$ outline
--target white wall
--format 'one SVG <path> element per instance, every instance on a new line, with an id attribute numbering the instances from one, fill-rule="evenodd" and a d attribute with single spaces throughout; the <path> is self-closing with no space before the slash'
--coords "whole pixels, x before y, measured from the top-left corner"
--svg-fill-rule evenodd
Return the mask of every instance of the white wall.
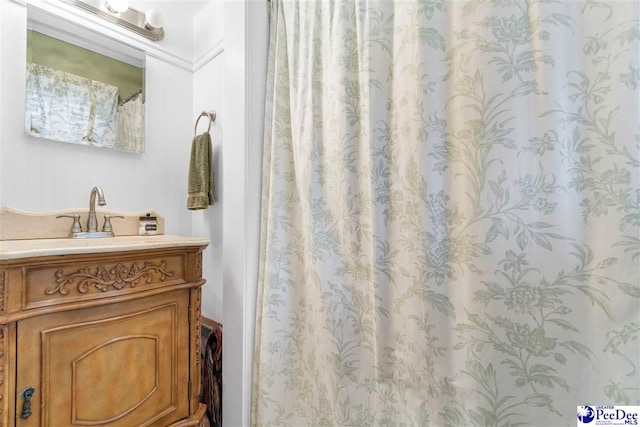
<path id="1" fill-rule="evenodd" d="M 228 426 L 247 426 L 250 422 L 251 388 L 255 315 L 255 302 L 258 268 L 260 201 L 264 106 L 268 36 L 268 5 L 266 0 L 243 1 L 229 0 L 222 2 L 215 2 L 199 13 L 194 21 L 195 34 L 194 47 L 194 116 L 202 110 L 216 109 L 218 117 L 212 128 L 217 202 L 212 208 L 192 215 L 192 233 L 209 237 L 213 242 L 204 258 L 204 269 L 208 282 L 204 289 L 203 315 L 224 323 L 223 368 L 223 425 Z"/>
<path id="2" fill-rule="evenodd" d="M 194 22 L 194 51 L 193 100 L 193 117 L 198 117 L 201 112 L 214 110 L 217 115 L 216 121 L 211 125 L 210 133 L 212 138 L 214 170 L 214 191 L 217 202 L 206 210 L 194 211 L 191 215 L 193 235 L 205 236 L 211 240 L 210 247 L 203 253 L 203 275 L 208 280 L 203 289 L 202 315 L 206 317 L 223 323 L 223 290 L 222 277 L 223 247 L 223 208 L 225 201 L 225 165 L 222 161 L 222 152 L 225 140 L 224 128 L 227 117 L 224 112 L 225 86 L 225 55 L 223 45 L 223 26 L 221 22 L 223 7 L 222 2 L 211 2 L 206 8 L 196 15 Z M 198 135 L 208 129 L 208 119 L 203 116 L 198 123 Z"/>
<path id="3" fill-rule="evenodd" d="M 225 84 L 225 114 L 230 118 L 225 125 L 225 142 L 222 156 L 225 167 L 225 189 L 223 243 L 224 322 L 223 372 L 227 379 L 224 385 L 223 421 L 226 426 L 247 426 L 250 422 L 250 406 L 255 324 L 255 304 L 258 268 L 260 198 L 266 65 L 268 41 L 268 3 L 264 0 L 252 0 L 241 2 L 231 0 L 224 3 L 226 75 Z"/>
<path id="4" fill-rule="evenodd" d="M 11 31 L 0 19 L 0 166 L 4 157 L 4 147 L 2 143 L 3 139 L 3 131 L 4 127 L 3 123 L 4 111 L 4 104 L 1 100 L 4 99 L 5 74 L 3 65 L 4 61 L 2 52 L 6 51 L 7 36 Z M 0 17 L 4 16 L 10 12 L 6 11 L 7 6 L 4 1 L 0 1 Z M 2 172 L 0 168 L 0 206 L 2 206 L 3 195 Z M 1 223 L 0 227 L 2 227 Z"/>

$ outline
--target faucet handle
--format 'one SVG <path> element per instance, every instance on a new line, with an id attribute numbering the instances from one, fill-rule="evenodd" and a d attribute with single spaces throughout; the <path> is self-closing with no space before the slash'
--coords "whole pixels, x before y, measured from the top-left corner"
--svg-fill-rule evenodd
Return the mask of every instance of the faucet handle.
<path id="1" fill-rule="evenodd" d="M 70 232 L 69 237 L 73 237 L 74 233 L 78 233 L 82 232 L 82 230 L 80 222 L 80 215 L 76 214 L 77 215 L 59 215 L 55 217 L 58 218 L 71 218 L 74 220 L 72 224 Z"/>
<path id="2" fill-rule="evenodd" d="M 103 232 L 113 232 L 112 226 L 110 220 L 113 218 L 120 218 L 124 219 L 125 217 L 121 215 L 111 215 L 105 214 L 104 217 L 104 221 Z"/>

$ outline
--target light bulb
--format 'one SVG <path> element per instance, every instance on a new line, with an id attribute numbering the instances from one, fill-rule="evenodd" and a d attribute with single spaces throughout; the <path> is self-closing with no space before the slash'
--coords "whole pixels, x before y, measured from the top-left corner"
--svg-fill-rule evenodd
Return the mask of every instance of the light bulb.
<path id="1" fill-rule="evenodd" d="M 145 14 L 145 26 L 152 29 L 158 29 L 163 27 L 164 23 L 164 19 L 163 15 L 159 10 L 155 9 L 148 9 Z"/>
<path id="2" fill-rule="evenodd" d="M 119 13 L 124 12 L 129 9 L 129 4 L 128 0 L 107 0 L 106 5 L 107 9 L 113 13 Z"/>

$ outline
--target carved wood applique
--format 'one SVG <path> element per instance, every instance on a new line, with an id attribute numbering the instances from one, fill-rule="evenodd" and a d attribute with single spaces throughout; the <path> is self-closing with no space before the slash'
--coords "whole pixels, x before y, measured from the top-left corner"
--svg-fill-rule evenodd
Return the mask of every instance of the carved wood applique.
<path id="1" fill-rule="evenodd" d="M 6 278 L 5 280 L 6 275 L 5 271 L 0 271 L 0 312 L 4 312 L 5 307 L 4 303 L 5 297 L 4 299 L 6 284 L 5 285 Z"/>
<path id="2" fill-rule="evenodd" d="M 195 338 L 195 344 L 196 366 L 199 371 L 200 369 L 201 345 L 201 301 L 202 295 L 201 288 L 196 288 L 194 291 L 196 299 L 196 304 L 195 323 L 195 330 L 193 331 Z"/>
<path id="3" fill-rule="evenodd" d="M 201 278 L 202 276 L 202 252 L 201 252 L 197 254 L 196 261 L 196 272 L 197 278 Z"/>
<path id="4" fill-rule="evenodd" d="M 8 328 L 4 326 L 0 326 L 0 427 L 4 427 L 5 415 L 5 409 L 6 403 L 4 394 L 6 390 L 5 385 L 5 371 L 7 363 L 6 362 L 5 355 L 7 351 L 8 340 L 6 339 Z M 2 278 L 4 281 L 4 272 L 1 272 Z"/>
<path id="5" fill-rule="evenodd" d="M 171 277 L 174 273 L 167 270 L 166 261 L 161 261 L 159 265 L 155 265 L 151 262 L 145 262 L 141 268 L 136 261 L 129 267 L 119 263 L 109 269 L 99 266 L 95 268 L 95 272 L 91 272 L 91 267 L 82 268 L 75 272 L 68 274 L 64 274 L 63 270 L 56 271 L 56 286 L 45 290 L 46 295 L 58 293 L 62 295 L 66 295 L 70 292 L 66 287 L 67 285 L 71 286 L 75 281 L 77 284 L 77 291 L 81 293 L 87 293 L 92 286 L 100 291 L 105 292 L 112 289 L 120 290 L 127 286 L 133 288 L 141 281 L 147 283 L 151 283 L 154 278 L 154 272 L 157 275 L 160 281 L 164 281 L 167 277 Z"/>

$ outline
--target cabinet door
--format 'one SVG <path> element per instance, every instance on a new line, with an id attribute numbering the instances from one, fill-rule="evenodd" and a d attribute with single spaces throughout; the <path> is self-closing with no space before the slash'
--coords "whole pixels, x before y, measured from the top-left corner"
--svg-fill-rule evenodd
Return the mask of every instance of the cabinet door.
<path id="1" fill-rule="evenodd" d="M 189 290 L 180 290 L 156 296 L 114 304 L 40 316 L 18 322 L 16 409 L 16 425 L 21 427 L 34 426 L 165 426 L 189 415 L 189 333 L 188 316 Z M 30 386 L 35 388 L 30 404 L 32 414 L 25 420 L 21 416 L 25 404 L 21 392 Z"/>

